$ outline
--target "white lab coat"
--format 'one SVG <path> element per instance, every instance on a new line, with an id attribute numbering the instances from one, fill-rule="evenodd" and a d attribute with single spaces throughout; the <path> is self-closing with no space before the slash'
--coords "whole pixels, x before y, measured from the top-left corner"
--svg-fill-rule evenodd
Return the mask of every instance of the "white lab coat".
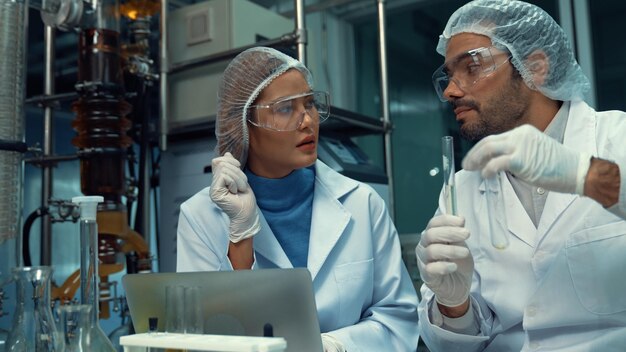
<path id="1" fill-rule="evenodd" d="M 478 172 L 459 171 L 456 176 L 459 214 L 466 218 L 466 225 L 471 234 L 467 244 L 474 258 L 475 270 L 471 293 L 472 308 L 479 318 L 481 333 L 477 336 L 458 334 L 440 328 L 440 323 L 430 321 L 428 310 L 433 303 L 433 292 L 424 285 L 422 289 L 423 298 L 419 305 L 420 334 L 433 352 L 474 351 L 626 351 L 626 221 L 614 214 L 626 214 L 626 113 L 617 111 L 596 112 L 583 102 L 572 102 L 563 142 L 570 148 L 617 162 L 621 172 L 621 193 L 619 206 L 613 208 L 613 214 L 591 199 L 570 194 L 549 193 L 539 224 L 535 227 L 520 202 L 507 178 L 502 175 L 505 210 L 510 244 L 506 250 L 496 250 L 490 243 L 484 190 L 485 186 Z M 441 197 L 439 211 L 445 207 Z"/>
<path id="2" fill-rule="evenodd" d="M 328 332 L 342 342 L 348 351 L 415 351 L 418 339 L 417 324 L 417 295 L 401 257 L 401 250 L 397 232 L 389 216 L 383 200 L 371 187 L 338 174 L 320 161 L 317 161 L 308 260 L 307 266 L 312 276 L 321 332 Z M 205 188 L 181 205 L 178 228 L 177 249 L 177 271 L 233 270 L 227 255 L 228 245 L 228 218 L 209 198 L 209 188 Z M 260 212 L 261 230 L 253 239 L 256 260 L 254 268 L 291 268 L 292 265 Z"/>

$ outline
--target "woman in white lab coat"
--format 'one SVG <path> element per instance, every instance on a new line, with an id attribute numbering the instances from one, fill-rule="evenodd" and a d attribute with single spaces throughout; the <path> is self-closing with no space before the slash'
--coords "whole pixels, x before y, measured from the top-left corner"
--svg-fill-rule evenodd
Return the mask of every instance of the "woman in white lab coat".
<path id="1" fill-rule="evenodd" d="M 187 271 L 306 267 L 311 272 L 323 343 L 325 351 L 415 351 L 417 344 L 417 296 L 402 259 L 398 236 L 383 201 L 371 187 L 340 175 L 317 159 L 318 124 L 328 117 L 328 94 L 312 90 L 312 78 L 308 70 L 298 61 L 270 48 L 253 48 L 242 53 L 234 59 L 224 73 L 219 95 L 216 132 L 218 157 L 213 160 L 213 184 L 182 204 L 178 227 L 177 252 L 177 271 Z"/>

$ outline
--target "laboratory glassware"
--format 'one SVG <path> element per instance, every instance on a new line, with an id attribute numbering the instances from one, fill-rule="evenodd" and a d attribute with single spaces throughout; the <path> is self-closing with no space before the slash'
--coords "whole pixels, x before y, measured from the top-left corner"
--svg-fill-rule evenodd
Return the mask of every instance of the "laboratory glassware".
<path id="1" fill-rule="evenodd" d="M 50 282 L 52 271 L 51 267 L 41 266 L 39 267 L 19 267 L 13 269 L 16 282 L 17 300 L 12 329 L 9 335 L 5 349 L 6 352 L 59 352 L 64 351 L 64 342 L 61 334 L 57 329 L 51 310 L 50 293 Z"/>
<path id="2" fill-rule="evenodd" d="M 501 174 L 497 172 L 494 176 L 484 179 L 486 196 L 487 212 L 487 216 L 489 224 L 489 230 L 491 243 L 494 248 L 501 250 L 506 249 L 510 243 L 507 234 L 508 230 L 502 186 Z"/>
<path id="3" fill-rule="evenodd" d="M 184 332 L 188 334 L 203 334 L 203 321 L 202 310 L 197 307 L 201 307 L 201 297 L 202 289 L 198 286 L 184 286 L 184 305 L 183 309 L 184 313 Z"/>
<path id="4" fill-rule="evenodd" d="M 458 215 L 457 208 L 455 184 L 455 172 L 454 149 L 454 142 L 452 136 L 443 136 L 442 141 L 443 174 L 444 183 L 443 181 L 443 193 L 445 201 L 446 211 L 447 214 Z"/>
<path id="5" fill-rule="evenodd" d="M 91 340 L 91 350 L 96 351 L 107 351 L 115 352 L 115 348 L 99 325 L 99 297 L 98 286 L 99 282 L 98 269 L 98 234 L 96 218 L 98 203 L 103 201 L 103 196 L 83 196 L 72 198 L 72 202 L 76 204 L 80 207 L 80 226 L 81 262 L 80 271 L 81 293 L 81 304 L 86 304 L 92 306 L 91 313 L 89 336 Z"/>
<path id="6" fill-rule="evenodd" d="M 185 287 L 180 285 L 170 285 L 165 288 L 166 305 L 165 310 L 166 319 L 165 324 L 167 333 L 183 333 L 185 328 L 184 325 L 184 317 L 185 295 L 184 297 Z"/>
<path id="7" fill-rule="evenodd" d="M 65 352 L 77 352 L 90 351 L 94 350 L 91 345 L 91 339 L 89 335 L 91 319 L 91 311 L 92 307 L 90 305 L 79 304 L 75 305 L 65 305 L 58 308 L 60 320 L 60 329 L 65 342 Z"/>

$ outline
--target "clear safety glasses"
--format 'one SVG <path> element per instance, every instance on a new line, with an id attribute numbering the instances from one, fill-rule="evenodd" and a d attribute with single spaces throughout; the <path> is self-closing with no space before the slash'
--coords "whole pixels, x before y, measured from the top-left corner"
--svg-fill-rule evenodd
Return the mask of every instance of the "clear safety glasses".
<path id="1" fill-rule="evenodd" d="M 439 67 L 433 74 L 432 79 L 434 86 L 440 100 L 443 102 L 447 101 L 444 95 L 445 90 L 452 80 L 460 89 L 465 90 L 469 88 L 482 79 L 491 75 L 501 66 L 508 61 L 511 57 L 510 53 L 500 51 L 492 46 L 490 47 L 483 47 L 471 50 L 466 53 L 460 55 Z M 497 62 L 496 57 L 507 56 L 504 60 Z"/>
<path id="2" fill-rule="evenodd" d="M 329 94 L 321 91 L 313 91 L 292 96 L 284 97 L 276 101 L 266 104 L 261 104 L 250 106 L 255 109 L 248 119 L 249 122 L 255 126 L 269 129 L 277 131 L 293 131 L 298 129 L 303 122 L 305 113 L 309 115 L 314 122 L 320 123 L 326 120 L 329 116 Z"/>

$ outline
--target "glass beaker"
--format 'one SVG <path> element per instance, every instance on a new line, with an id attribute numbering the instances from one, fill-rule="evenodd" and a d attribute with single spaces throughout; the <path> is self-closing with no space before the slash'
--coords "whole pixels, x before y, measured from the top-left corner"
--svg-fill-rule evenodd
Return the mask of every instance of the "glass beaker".
<path id="1" fill-rule="evenodd" d="M 40 267 L 19 267 L 13 269 L 16 282 L 17 300 L 12 329 L 9 335 L 5 349 L 8 352 L 55 351 L 64 351 L 64 342 L 56 327 L 51 311 L 49 286 L 53 268 L 42 266 Z"/>
<path id="2" fill-rule="evenodd" d="M 65 345 L 65 351 L 70 352 L 75 352 L 90 351 L 94 350 L 91 343 L 91 339 L 88 335 L 90 331 L 91 307 L 90 305 L 66 305 L 58 308 L 60 320 L 60 329 L 63 333 Z"/>
<path id="3" fill-rule="evenodd" d="M 166 299 L 165 304 L 165 316 L 166 314 L 165 329 L 167 333 L 184 333 L 184 308 L 185 300 L 184 291 L 185 287 L 179 285 L 165 286 L 165 295 Z"/>

